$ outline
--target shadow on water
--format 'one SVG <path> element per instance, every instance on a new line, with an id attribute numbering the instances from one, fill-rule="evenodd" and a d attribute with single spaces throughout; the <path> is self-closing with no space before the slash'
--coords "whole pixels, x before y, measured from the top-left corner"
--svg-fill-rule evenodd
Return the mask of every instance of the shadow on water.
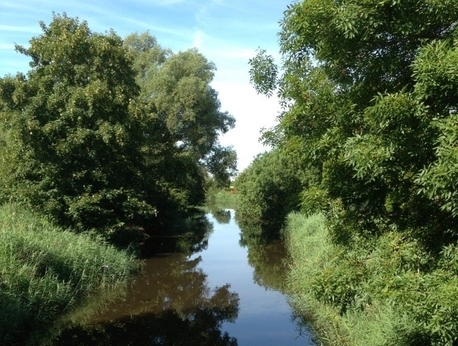
<path id="1" fill-rule="evenodd" d="M 143 257 L 148 258 L 165 253 L 177 253 L 190 254 L 199 252 L 207 248 L 208 244 L 208 239 L 213 231 L 213 227 L 203 212 L 196 212 L 195 214 L 184 220 L 179 220 L 167 234 L 162 234 L 158 236 L 152 236 L 147 239 L 141 244 L 139 249 Z"/>
<path id="2" fill-rule="evenodd" d="M 100 308 L 101 304 L 93 304 L 95 309 L 84 307 L 85 313 L 74 313 L 79 316 L 70 327 L 63 330 L 51 341 L 44 341 L 43 345 L 176 345 L 198 346 L 205 345 L 237 346 L 237 340 L 221 330 L 221 325 L 225 322 L 232 322 L 237 319 L 239 308 L 239 298 L 237 293 L 231 291 L 229 284 L 213 288 L 209 287 L 207 276 L 199 266 L 202 261 L 201 257 L 190 257 L 192 253 L 198 252 L 207 247 L 209 234 L 213 231 L 207 219 L 200 218 L 192 222 L 192 227 L 202 227 L 197 231 L 191 228 L 180 236 L 151 239 L 151 244 L 145 244 L 149 251 L 154 251 L 156 255 L 146 259 L 142 273 L 114 299 Z"/>
<path id="3" fill-rule="evenodd" d="M 229 224 L 231 220 L 231 211 L 229 210 L 211 210 L 211 213 L 212 215 L 219 224 Z"/>
<path id="4" fill-rule="evenodd" d="M 238 312 L 238 295 L 230 290 L 228 285 L 211 289 L 207 286 L 205 275 L 196 267 L 200 261 L 199 257 L 192 261 L 185 260 L 183 256 L 173 256 L 172 260 L 170 256 L 159 258 L 159 261 L 151 260 L 147 262 L 146 274 L 130 288 L 123 300 L 115 302 L 106 312 L 93 316 L 89 324 L 77 326 L 66 330 L 59 336 L 54 345 L 194 345 L 238 345 L 236 340 L 220 330 L 222 323 L 236 320 Z"/>
<path id="5" fill-rule="evenodd" d="M 282 226 L 280 223 L 270 222 L 261 223 L 238 217 L 237 212 L 235 215 L 236 221 L 241 231 L 239 245 L 247 248 L 249 265 L 254 269 L 253 279 L 256 284 L 263 287 L 268 290 L 272 290 L 281 292 L 288 297 L 286 284 L 286 279 L 288 271 L 288 253 L 284 244 L 281 230 Z M 296 340 L 304 340 L 307 345 L 316 345 L 317 341 L 316 337 L 309 324 L 301 315 L 295 312 L 294 303 L 288 298 L 287 301 L 291 308 L 291 323 L 294 324 L 297 335 Z"/>
<path id="6" fill-rule="evenodd" d="M 266 288 L 282 292 L 284 293 L 287 268 L 286 259 L 288 255 L 280 234 L 280 226 L 276 224 L 261 224 L 238 218 L 236 213 L 236 220 L 241 230 L 240 239 L 240 246 L 247 248 L 248 254 L 248 262 L 254 270 L 254 280 L 257 284 Z"/>
<path id="7" fill-rule="evenodd" d="M 43 341 L 42 345 L 64 346 L 81 345 L 149 345 L 200 346 L 271 345 L 298 343 L 304 345 L 305 339 L 296 334 L 290 308 L 283 298 L 286 268 L 285 257 L 286 252 L 280 239 L 278 229 L 249 225 L 232 219 L 232 210 L 211 210 L 207 217 L 195 216 L 181 233 L 172 236 L 151 238 L 144 245 L 144 253 L 156 254 L 145 259 L 143 271 L 132 283 L 98 300 L 94 298 L 84 307 L 74 312 L 67 320 L 72 321 L 71 326 L 63 330 L 50 341 Z M 224 283 L 229 278 L 238 292 L 231 291 L 231 284 Z M 215 232 L 211 222 L 215 222 Z"/>

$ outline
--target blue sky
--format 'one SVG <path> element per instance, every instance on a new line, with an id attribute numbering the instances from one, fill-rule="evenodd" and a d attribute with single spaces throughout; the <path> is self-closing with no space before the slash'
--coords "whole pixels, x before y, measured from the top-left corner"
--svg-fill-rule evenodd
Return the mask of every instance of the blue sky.
<path id="1" fill-rule="evenodd" d="M 14 51 L 14 43 L 27 46 L 29 39 L 41 33 L 38 21 L 44 21 L 47 25 L 52 19 L 52 12 L 61 13 L 87 21 L 91 29 L 96 32 L 103 32 L 113 29 L 119 36 L 124 37 L 133 32 L 143 32 L 147 30 L 157 38 L 159 44 L 176 52 L 195 47 L 211 61 L 216 64 L 217 70 L 212 86 L 218 91 L 223 110 L 232 114 L 237 120 L 236 128 L 221 138 L 221 144 L 232 145 L 237 151 L 239 159 L 239 170 L 246 168 L 256 154 L 265 150 L 258 141 L 260 128 L 272 126 L 279 111 L 277 99 L 257 95 L 249 83 L 248 68 L 248 60 L 255 55 L 255 50 L 260 46 L 279 59 L 278 50 L 278 39 L 279 23 L 286 8 L 293 0 L 134 0 L 127 1 L 115 0 L 39 0 L 0 0 L 0 77 L 10 73 L 27 72 L 29 60 Z"/>

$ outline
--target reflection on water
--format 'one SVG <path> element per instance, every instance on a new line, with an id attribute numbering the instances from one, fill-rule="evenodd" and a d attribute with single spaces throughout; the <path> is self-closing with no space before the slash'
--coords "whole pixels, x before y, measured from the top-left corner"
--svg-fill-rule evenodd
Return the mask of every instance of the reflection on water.
<path id="1" fill-rule="evenodd" d="M 239 245 L 246 248 L 248 253 L 248 262 L 254 270 L 254 279 L 255 283 L 266 288 L 284 292 L 286 276 L 286 260 L 287 252 L 278 230 L 275 225 L 262 225 L 255 223 L 251 223 L 238 219 L 237 223 L 241 230 Z"/>
<path id="2" fill-rule="evenodd" d="M 237 339 L 238 345 L 245 346 L 260 345 L 265 346 L 276 345 L 297 345 L 310 346 L 315 345 L 309 333 L 296 324 L 295 317 L 292 315 L 287 296 L 283 293 L 286 272 L 285 249 L 280 239 L 278 230 L 271 227 L 266 228 L 252 227 L 248 229 L 244 228 L 245 224 L 239 227 L 239 220 L 232 218 L 228 224 L 219 224 L 216 215 L 208 215 L 209 219 L 214 225 L 214 230 L 209 240 L 208 248 L 199 254 L 202 258 L 202 268 L 207 274 L 211 284 L 218 285 L 229 280 L 232 289 L 238 293 L 240 298 L 238 318 L 235 323 L 224 323 L 222 329 Z"/>
<path id="3" fill-rule="evenodd" d="M 187 254 L 200 252 L 208 247 L 208 238 L 213 230 L 213 227 L 206 216 L 201 211 L 184 220 L 179 220 L 170 232 L 163 234 L 159 231 L 159 236 L 150 237 L 141 245 L 140 250 L 144 257 L 151 257 L 158 254 L 169 253 L 183 253 Z"/>
<path id="4" fill-rule="evenodd" d="M 221 316 L 220 310 L 226 312 L 225 319 L 234 320 L 237 316 L 237 310 L 238 298 L 236 293 L 230 293 L 228 284 L 211 290 L 208 286 L 206 275 L 198 266 L 201 261 L 200 257 L 190 259 L 186 256 L 181 254 L 170 254 L 146 260 L 144 272 L 129 289 L 126 295 L 122 301 L 115 302 L 107 312 L 96 315 L 92 322 L 103 323 L 123 318 L 130 315 L 161 314 L 165 311 L 174 311 L 184 319 L 192 319 L 196 317 L 192 313 L 197 313 L 196 309 L 201 310 L 206 310 L 214 308 L 219 311 L 214 316 Z"/>
<path id="5" fill-rule="evenodd" d="M 122 300 L 115 301 L 103 312 L 99 313 L 92 317 L 89 324 L 76 326 L 61 333 L 54 345 L 194 345 L 237 345 L 236 340 L 220 330 L 223 321 L 233 321 L 237 318 L 238 308 L 238 296 L 235 292 L 231 292 L 228 284 L 212 289 L 208 286 L 206 275 L 198 266 L 201 261 L 200 257 L 190 259 L 186 256 L 181 254 L 171 254 L 153 258 L 146 260 L 144 272 L 128 290 Z"/>
<path id="6" fill-rule="evenodd" d="M 301 336 L 292 322 L 290 308 L 282 292 L 284 280 L 284 248 L 279 241 L 267 242 L 265 238 L 258 238 L 247 232 L 241 233 L 229 210 L 207 215 L 204 232 L 197 238 L 185 237 L 181 246 L 169 245 L 168 250 L 182 248 L 198 250 L 194 254 L 172 253 L 162 254 L 145 260 L 144 272 L 125 291 L 121 297 L 87 319 L 82 319 L 62 332 L 52 345 L 183 345 L 191 346 L 223 345 L 310 345 L 308 336 Z M 191 244 L 191 239 L 197 239 L 198 244 Z M 164 239 L 164 244 L 171 239 Z M 209 228 L 212 223 L 215 229 Z"/>
<path id="7" fill-rule="evenodd" d="M 61 334 L 58 341 L 58 345 L 188 345 L 192 346 L 205 345 L 213 345 L 230 346 L 237 345 L 237 341 L 226 333 L 221 332 L 221 325 L 223 321 L 233 321 L 237 318 L 238 306 L 238 295 L 230 290 L 229 284 L 212 290 L 206 285 L 206 276 L 197 266 L 200 260 L 196 259 L 189 261 L 183 256 L 171 256 L 147 260 L 146 274 L 140 278 L 127 294 L 123 300 L 112 306 L 109 312 L 99 314 L 94 317 L 90 325 L 82 326 L 68 330 Z"/>
<path id="8" fill-rule="evenodd" d="M 262 246 L 252 246 L 248 247 L 248 262 L 253 267 L 254 273 L 253 275 L 255 283 L 268 289 L 271 289 L 283 292 L 285 287 L 286 271 L 286 261 L 279 261 L 279 258 L 286 258 L 286 250 L 283 243 L 278 241 L 278 242 L 273 243 Z"/>
<path id="9" fill-rule="evenodd" d="M 212 215 L 219 224 L 228 224 L 231 220 L 231 214 L 230 210 L 213 210 L 211 211 Z"/>

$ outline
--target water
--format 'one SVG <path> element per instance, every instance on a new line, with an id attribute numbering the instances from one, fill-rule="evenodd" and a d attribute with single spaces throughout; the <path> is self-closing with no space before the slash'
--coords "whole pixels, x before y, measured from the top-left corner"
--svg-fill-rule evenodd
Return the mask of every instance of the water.
<path id="1" fill-rule="evenodd" d="M 238 293 L 240 298 L 238 318 L 235 323 L 224 323 L 222 329 L 237 339 L 239 345 L 276 345 L 314 345 L 308 336 L 299 336 L 296 325 L 292 319 L 291 309 L 287 302 L 286 296 L 279 291 L 277 287 L 272 287 L 262 282 L 263 275 L 258 273 L 264 269 L 267 273 L 272 267 L 272 262 L 278 266 L 274 278 L 265 281 L 276 281 L 284 282 L 284 277 L 277 278 L 285 271 L 282 262 L 284 258 L 283 244 L 279 243 L 273 244 L 267 246 L 263 245 L 256 249 L 239 246 L 240 230 L 233 217 L 228 224 L 218 224 L 214 218 L 209 216 L 210 220 L 214 225 L 214 231 L 209 240 L 208 249 L 201 253 L 203 260 L 201 266 L 208 276 L 210 286 L 219 285 L 229 281 L 232 290 Z M 249 254 L 252 259 L 253 268 L 249 263 Z M 254 258 L 259 258 L 258 262 Z"/>
<path id="2" fill-rule="evenodd" d="M 285 253 L 282 243 L 258 244 L 252 239 L 247 246 L 245 241 L 241 241 L 241 231 L 234 219 L 228 217 L 220 224 L 215 217 L 208 213 L 207 218 L 213 225 L 213 230 L 208 237 L 206 248 L 190 256 L 179 254 L 168 254 L 148 259 L 145 264 L 145 271 L 127 291 L 123 297 L 105 306 L 82 323 L 63 332 L 54 345 L 209 345 L 245 346 L 296 345 L 310 346 L 315 345 L 308 334 L 294 320 L 286 297 L 282 292 L 285 270 L 283 261 Z"/>

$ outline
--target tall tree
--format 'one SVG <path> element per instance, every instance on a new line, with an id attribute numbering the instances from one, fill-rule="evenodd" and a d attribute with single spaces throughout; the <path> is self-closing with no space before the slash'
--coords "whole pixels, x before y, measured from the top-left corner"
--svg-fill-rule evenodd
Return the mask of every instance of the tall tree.
<path id="1" fill-rule="evenodd" d="M 111 233 L 116 230 L 137 229 L 154 232 L 158 224 L 170 228 L 170 222 L 197 205 L 204 203 L 205 195 L 204 184 L 207 171 L 225 183 L 235 170 L 236 155 L 232 149 L 218 145 L 218 136 L 234 126 L 234 119 L 228 114 L 219 110 L 220 105 L 216 93 L 209 85 L 213 75 L 214 66 L 195 50 L 174 55 L 168 50 L 162 49 L 150 34 L 135 34 L 124 41 L 112 31 L 106 34 L 93 33 L 85 22 L 65 15 L 55 15 L 50 25 L 40 23 L 43 33 L 31 39 L 29 47 L 16 46 L 17 51 L 31 58 L 31 69 L 26 75 L 20 74 L 0 79 L 0 111 L 1 117 L 0 158 L 4 163 L 0 171 L 2 200 L 20 200 L 53 218 L 56 222 L 82 230 L 94 228 Z"/>
<path id="2" fill-rule="evenodd" d="M 453 183 L 439 184 L 439 173 L 450 172 L 452 166 L 443 164 L 452 142 L 455 87 L 455 75 L 452 68 L 456 43 L 458 4 L 454 1 L 422 1 L 346 0 L 342 1 L 306 0 L 289 6 L 281 23 L 280 48 L 283 55 L 282 75 L 276 81 L 264 76 L 258 90 L 266 93 L 265 86 L 277 87 L 285 108 L 277 127 L 264 135 L 266 139 L 281 146 L 301 141 L 307 162 L 321 173 L 321 186 L 329 197 L 340 200 L 348 223 L 354 222 L 356 229 L 380 230 L 386 227 L 408 230 L 417 229 L 423 238 L 433 239 L 433 235 L 450 234 L 449 229 L 456 229 L 456 219 L 449 213 L 454 211 Z M 252 62 L 252 76 L 263 76 L 256 69 L 274 63 L 262 50 Z M 436 118 L 448 119 L 436 126 Z M 266 69 L 277 73 L 277 69 L 271 66 Z M 435 62 L 439 58 L 445 62 L 440 64 Z"/>
<path id="3" fill-rule="evenodd" d="M 141 126 L 136 115 L 140 112 L 134 101 L 141 91 L 136 83 L 131 59 L 121 39 L 113 32 L 102 34 L 93 33 L 84 22 L 63 15 L 54 15 L 49 26 L 41 22 L 42 35 L 31 39 L 29 48 L 17 46 L 17 51 L 31 58 L 31 69 L 27 75 L 8 76 L 0 80 L 0 101 L 3 130 L 6 146 L 2 152 L 3 160 L 10 159 L 9 170 L 2 175 L 4 186 L 4 197 L 24 199 L 35 209 L 45 213 L 61 224 L 74 226 L 78 229 L 101 228 L 108 230 L 136 224 L 146 224 L 155 218 L 157 196 L 144 186 L 155 185 L 144 177 L 145 169 L 141 151 L 142 137 L 137 133 Z"/>
<path id="4" fill-rule="evenodd" d="M 213 175 L 223 184 L 228 182 L 230 177 L 235 174 L 236 166 L 236 153 L 231 147 L 222 147 L 218 144 L 219 136 L 234 127 L 235 119 L 229 114 L 220 110 L 220 103 L 217 92 L 212 88 L 210 84 L 214 77 L 215 65 L 207 60 L 204 56 L 194 49 L 174 54 L 170 50 L 166 50 L 159 46 L 155 38 L 147 33 L 129 35 L 124 42 L 134 56 L 134 64 L 137 75 L 137 81 L 141 88 L 141 99 L 151 110 L 156 118 L 163 123 L 166 136 L 168 141 L 174 144 L 180 154 L 192 157 L 206 171 Z"/>

